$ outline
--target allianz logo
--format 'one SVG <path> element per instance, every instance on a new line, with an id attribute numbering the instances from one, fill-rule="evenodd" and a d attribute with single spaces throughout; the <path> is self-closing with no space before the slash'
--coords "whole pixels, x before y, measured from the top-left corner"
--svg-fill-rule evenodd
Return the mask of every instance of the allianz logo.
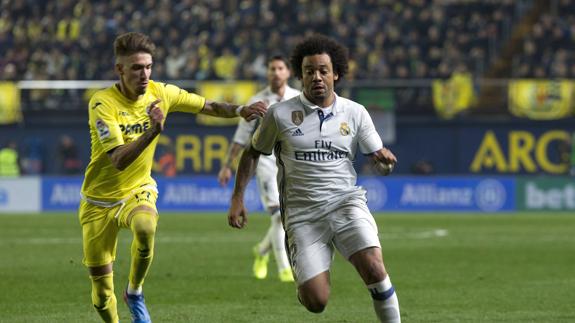
<path id="1" fill-rule="evenodd" d="M 81 196 L 80 194 L 81 186 L 80 184 L 57 184 L 53 186 L 51 193 L 50 191 L 49 200 L 51 205 L 76 205 L 80 202 Z"/>
<path id="2" fill-rule="evenodd" d="M 451 207 L 463 207 L 472 208 L 475 206 L 481 210 L 487 212 L 497 211 L 504 207 L 507 200 L 507 195 L 506 190 L 502 183 L 497 180 L 491 179 L 486 179 L 479 182 L 476 186 L 472 185 L 460 187 L 443 187 L 435 183 L 429 183 L 407 184 L 403 187 L 400 201 L 401 205 Z"/>
<path id="3" fill-rule="evenodd" d="M 562 187 L 556 187 L 548 188 L 538 187 L 535 182 L 528 182 L 525 186 L 525 204 L 527 209 L 575 209 L 575 186 L 568 184 Z"/>
<path id="4" fill-rule="evenodd" d="M 468 206 L 472 205 L 473 197 L 473 189 L 468 187 L 441 187 L 436 184 L 430 184 L 406 184 L 403 188 L 400 201 L 402 205 L 453 205 Z"/>

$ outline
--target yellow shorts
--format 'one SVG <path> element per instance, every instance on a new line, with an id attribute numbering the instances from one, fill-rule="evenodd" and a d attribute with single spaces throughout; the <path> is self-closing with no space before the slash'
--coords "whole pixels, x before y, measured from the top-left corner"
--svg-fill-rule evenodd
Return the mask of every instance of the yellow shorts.
<path id="1" fill-rule="evenodd" d="M 143 186 L 142 188 L 134 190 L 124 203 L 111 207 L 98 206 L 84 200 L 81 201 L 79 209 L 79 218 L 83 233 L 83 262 L 85 266 L 90 267 L 102 266 L 111 263 L 115 260 L 118 234 L 120 228 L 129 228 L 130 215 L 136 207 L 145 206 L 152 208 L 157 213 L 156 203 L 157 197 L 157 191 L 149 186 Z"/>

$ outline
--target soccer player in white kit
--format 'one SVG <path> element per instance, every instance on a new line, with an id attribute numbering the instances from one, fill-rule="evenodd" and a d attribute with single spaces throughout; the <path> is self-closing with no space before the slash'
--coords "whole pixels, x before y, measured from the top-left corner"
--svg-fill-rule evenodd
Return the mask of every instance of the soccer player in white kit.
<path id="1" fill-rule="evenodd" d="M 332 39 L 321 35 L 308 37 L 295 47 L 291 60 L 293 72 L 303 82 L 303 94 L 270 107 L 248 146 L 243 153 L 239 164 L 228 217 L 229 225 L 240 229 L 247 223 L 247 214 L 243 200 L 246 186 L 256 167 L 260 154 L 268 155 L 274 152 L 277 159 L 281 214 L 288 240 L 288 253 L 298 288 L 298 299 L 310 312 L 321 313 L 327 304 L 330 292 L 329 271 L 335 247 L 356 269 L 371 294 L 376 315 L 383 322 L 401 322 L 398 300 L 383 262 L 376 223 L 367 206 L 365 191 L 356 185 L 356 174 L 352 164 L 359 146 L 361 153 L 368 155 L 375 165 L 394 165 L 397 161 L 393 153 L 384 147 L 370 116 L 363 106 L 348 99 L 338 96 L 334 91 L 334 83 L 344 76 L 348 68 L 347 49 Z"/>
<path id="2" fill-rule="evenodd" d="M 275 157 L 272 153 L 271 155 L 260 158 L 256 171 L 256 178 L 262 203 L 271 216 L 270 226 L 265 236 L 253 249 L 254 256 L 253 273 L 257 279 L 265 279 L 268 272 L 267 268 L 270 250 L 273 250 L 278 270 L 278 276 L 281 282 L 293 282 L 293 277 L 285 246 L 285 233 L 281 223 L 279 193 L 276 179 L 278 170 Z M 267 74 L 268 86 L 253 96 L 248 103 L 259 101 L 265 102 L 269 105 L 284 101 L 300 94 L 298 90 L 291 88 L 287 83 L 290 76 L 289 61 L 281 55 L 276 55 L 267 60 Z M 226 161 L 218 174 L 218 181 L 224 187 L 229 181 L 232 174 L 231 163 L 249 142 L 261 119 L 248 121 L 241 119 L 234 135 L 232 144 L 226 156 Z"/>

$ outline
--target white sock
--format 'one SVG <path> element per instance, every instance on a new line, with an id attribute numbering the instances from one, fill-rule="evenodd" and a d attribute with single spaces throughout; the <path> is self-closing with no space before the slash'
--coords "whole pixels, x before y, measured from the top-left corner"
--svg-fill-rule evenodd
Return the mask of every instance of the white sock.
<path id="1" fill-rule="evenodd" d="M 131 295 L 138 295 L 142 294 L 142 286 L 141 286 L 137 288 L 133 288 L 131 283 L 129 283 L 127 289 L 127 293 Z"/>
<path id="2" fill-rule="evenodd" d="M 280 212 L 279 210 L 271 216 L 271 223 L 269 231 L 270 233 L 270 238 L 276 261 L 278 267 L 278 271 L 282 271 L 290 267 L 290 265 L 285 247 L 285 232 L 282 225 L 281 220 Z"/>
<path id="3" fill-rule="evenodd" d="M 262 240 L 257 244 L 258 251 L 262 256 L 268 253 L 271 247 L 272 247 L 271 240 L 272 231 L 271 233 L 271 226 L 266 233 L 266 234 Z"/>
<path id="4" fill-rule="evenodd" d="M 398 299 L 390 280 L 389 274 L 384 280 L 367 286 L 367 287 L 371 294 L 375 311 L 380 321 L 387 323 L 401 323 Z"/>

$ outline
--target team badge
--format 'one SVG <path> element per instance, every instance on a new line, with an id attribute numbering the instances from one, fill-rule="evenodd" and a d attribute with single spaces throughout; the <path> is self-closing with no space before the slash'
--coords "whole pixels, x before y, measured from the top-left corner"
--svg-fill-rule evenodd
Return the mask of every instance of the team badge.
<path id="1" fill-rule="evenodd" d="M 346 136 L 350 134 L 350 129 L 347 123 L 346 122 L 342 122 L 340 125 L 340 132 L 342 136 Z"/>
<path id="2" fill-rule="evenodd" d="M 99 137 L 101 140 L 109 137 L 110 136 L 110 132 L 109 128 L 105 122 L 103 120 L 99 119 L 97 120 L 96 121 L 96 128 L 98 132 Z"/>
<path id="3" fill-rule="evenodd" d="M 301 111 L 292 111 L 292 122 L 297 126 L 299 126 L 303 121 L 303 112 Z"/>

